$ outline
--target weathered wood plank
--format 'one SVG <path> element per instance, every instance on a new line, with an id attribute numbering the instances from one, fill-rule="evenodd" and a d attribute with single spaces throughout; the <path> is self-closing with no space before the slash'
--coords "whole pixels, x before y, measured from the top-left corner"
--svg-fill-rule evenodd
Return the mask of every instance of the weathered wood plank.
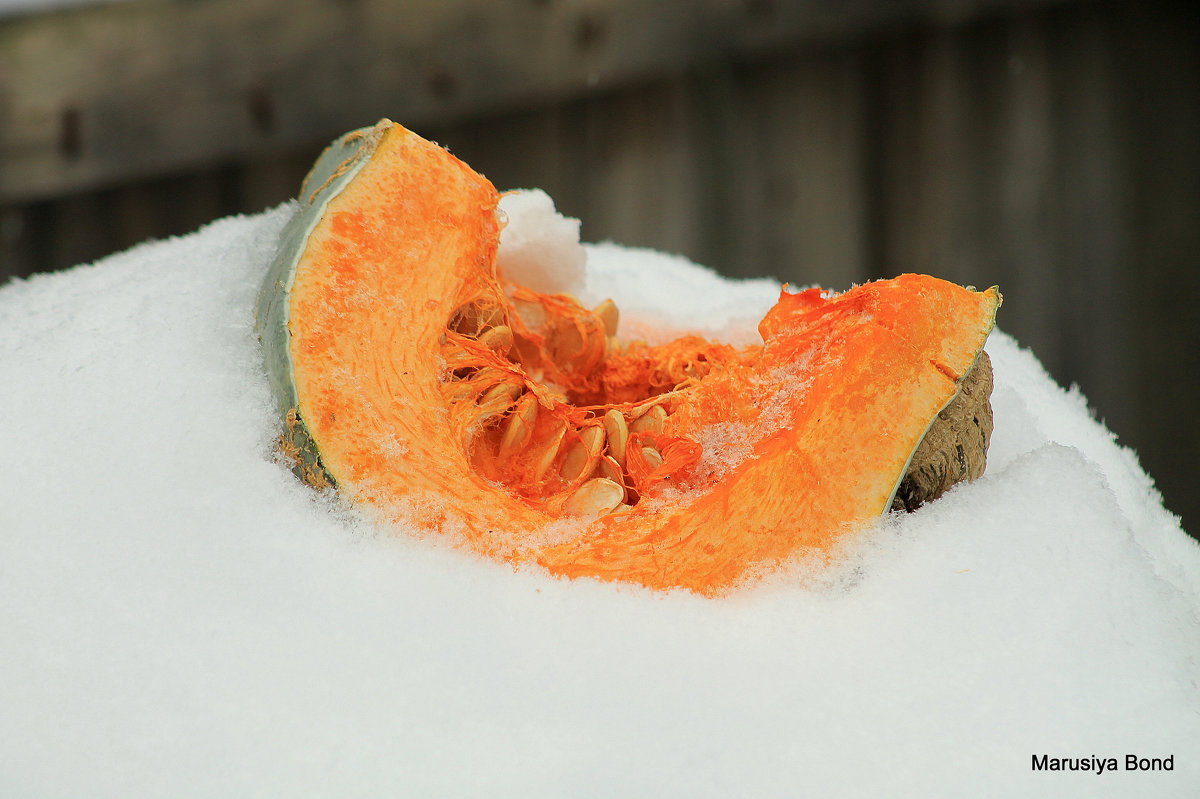
<path id="1" fill-rule="evenodd" d="M 5 20 L 0 27 L 0 205 L 236 159 L 242 160 L 327 139 L 348 128 L 391 115 L 416 126 L 581 96 L 633 81 L 680 72 L 699 63 L 766 52 L 805 39 L 826 38 L 899 19 L 940 19 L 984 13 L 1012 2 L 980 0 L 823 3 L 812 0 L 473 0 L 297 0 L 133 0 Z"/>
<path id="2" fill-rule="evenodd" d="M 818 284 L 841 290 L 868 278 L 868 191 L 865 115 L 866 90 L 862 51 L 859 47 L 815 48 L 800 56 L 761 67 L 742 69 L 732 90 L 731 117 L 723 126 L 734 133 L 720 144 L 729 167 L 722 169 L 721 208 L 734 248 L 728 263 L 713 264 L 726 272 L 743 276 L 769 275 L 801 285 Z"/>
<path id="3" fill-rule="evenodd" d="M 862 103 L 859 60 L 854 50 L 833 50 L 756 66 L 714 68 L 557 107 L 555 111 L 507 115 L 431 133 L 502 187 L 537 186 L 550 192 L 562 212 L 581 218 L 586 240 L 610 239 L 684 254 L 733 276 L 772 275 L 795 282 L 818 282 L 843 287 L 866 278 L 861 131 Z"/>
<path id="4" fill-rule="evenodd" d="M 1137 429 L 1135 398 L 1127 382 L 1135 361 L 1133 314 L 1139 276 L 1130 267 L 1129 193 L 1122 161 L 1117 85 L 1120 66 L 1112 47 L 1116 30 L 1109 26 L 1114 19 L 1085 10 L 1066 18 L 1056 19 L 1052 31 L 1057 34 L 1054 126 L 1057 132 L 1056 151 L 1060 209 L 1059 250 L 1057 266 L 1062 362 L 1054 372 L 1063 381 L 1078 383 L 1117 432 L 1129 434 Z"/>
<path id="5" fill-rule="evenodd" d="M 1187 418 L 1200 399 L 1200 354 L 1194 298 L 1200 291 L 1200 160 L 1200 73 L 1194 44 L 1200 31 L 1200 15 L 1195 7 L 1168 3 L 1142 11 L 1135 3 L 1072 7 L 953 29 L 920 28 L 905 36 L 882 36 L 872 69 L 876 98 L 879 209 L 874 261 L 880 275 L 918 269 L 965 283 L 999 283 L 1006 296 L 999 324 L 1032 348 L 1058 381 L 1079 384 L 1098 414 L 1126 445 L 1136 448 L 1173 509 L 1195 533 L 1200 497 L 1193 487 L 1200 432 L 1172 421 Z"/>
<path id="6" fill-rule="evenodd" d="M 1051 369 L 1060 372 L 1063 361 L 1060 252 L 1063 244 L 1060 215 L 1061 153 L 1057 150 L 1058 122 L 1053 110 L 1049 45 L 1043 33 L 1044 20 L 1018 19 L 962 30 L 926 29 L 888 44 L 874 67 L 880 89 L 879 238 L 874 269 L 885 275 L 916 271 L 942 276 L 963 284 L 1000 285 L 1006 300 L 999 325 L 1023 340 L 1038 342 L 1038 354 Z"/>
<path id="7" fill-rule="evenodd" d="M 1197 489 L 1200 426 L 1190 423 L 1200 405 L 1200 235 L 1200 68 L 1200 5 L 1176 2 L 1165 15 L 1161 7 L 1133 5 L 1125 6 L 1106 27 L 1111 61 L 1124 79 L 1117 81 L 1117 135 L 1127 196 L 1123 220 L 1129 339 L 1125 345 L 1133 353 L 1123 378 L 1131 398 L 1133 414 L 1126 443 L 1137 448 L 1142 463 L 1154 477 L 1170 509 L 1182 516 L 1185 529 L 1200 539 L 1200 493 Z"/>

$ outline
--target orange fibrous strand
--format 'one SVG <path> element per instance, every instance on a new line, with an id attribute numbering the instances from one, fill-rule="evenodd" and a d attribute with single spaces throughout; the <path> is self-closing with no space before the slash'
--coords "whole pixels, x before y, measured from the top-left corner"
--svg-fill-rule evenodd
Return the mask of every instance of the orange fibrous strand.
<path id="1" fill-rule="evenodd" d="M 643 494 L 659 483 L 683 476 L 700 461 L 703 449 L 700 443 L 688 437 L 648 433 L 639 433 L 630 438 L 630 448 L 627 455 L 628 473 L 634 487 Z M 658 453 L 661 460 L 653 464 L 647 457 L 646 447 Z"/>
<path id="2" fill-rule="evenodd" d="M 477 474 L 551 513 L 562 506 L 562 494 L 600 476 L 627 488 L 626 504 L 634 504 L 661 484 L 681 481 L 702 456 L 702 444 L 687 435 L 665 434 L 659 429 L 631 434 L 620 463 L 612 456 L 616 445 L 606 438 L 601 420 L 613 408 L 636 430 L 642 417 L 683 402 L 690 388 L 715 372 L 753 361 L 762 348 L 737 348 L 690 335 L 656 347 L 639 341 L 621 342 L 609 337 L 602 318 L 569 295 L 540 293 L 484 274 L 464 282 L 443 336 L 442 392 L 448 403 L 452 430 L 460 439 Z M 488 346 L 488 339 L 498 339 L 507 346 L 501 351 Z M 512 333 L 498 336 L 488 332 L 504 327 Z M 691 415 L 704 415 L 705 409 L 698 406 Z"/>

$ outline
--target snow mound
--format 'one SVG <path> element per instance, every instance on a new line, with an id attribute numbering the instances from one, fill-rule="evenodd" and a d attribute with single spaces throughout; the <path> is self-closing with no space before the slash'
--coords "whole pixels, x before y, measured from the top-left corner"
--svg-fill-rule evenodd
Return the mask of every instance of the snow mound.
<path id="1" fill-rule="evenodd" d="M 1089 413 L 1084 398 L 1056 387 L 1030 353 L 1000 332 L 988 344 L 996 373 L 994 443 L 987 475 L 913 514 L 888 516 L 849 545 L 835 568 L 813 571 L 802 563 L 755 589 L 717 600 L 518 572 L 420 539 L 386 536 L 299 483 L 272 458 L 277 427 L 253 329 L 254 296 L 292 205 L 259 216 L 223 219 L 187 237 L 143 245 L 94 265 L 11 283 L 0 294 L 0 642 L 0 796 L 797 796 L 1195 796 L 1200 782 L 1200 550 L 1180 529 L 1136 461 Z M 747 336 L 779 291 L 770 281 L 730 282 L 677 258 L 610 245 L 588 246 L 583 299 L 616 298 L 625 332 L 663 313 L 677 329 Z M 1116 757 L 1116 772 L 1034 771 L 1039 755 L 1066 766 Z M 1127 771 L 1127 755 L 1170 759 L 1171 771 Z"/>
<path id="2" fill-rule="evenodd" d="M 500 197 L 499 210 L 506 223 L 501 230 L 496 269 L 509 280 L 538 292 L 552 294 L 559 293 L 578 294 L 585 279 L 587 254 L 580 242 L 580 221 L 562 215 L 556 210 L 552 199 L 541 189 L 509 191 Z"/>

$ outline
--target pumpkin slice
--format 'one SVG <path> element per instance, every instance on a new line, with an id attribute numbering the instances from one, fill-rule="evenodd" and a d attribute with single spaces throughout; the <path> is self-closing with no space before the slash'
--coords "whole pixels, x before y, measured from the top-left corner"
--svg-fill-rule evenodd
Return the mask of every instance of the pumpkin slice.
<path id="1" fill-rule="evenodd" d="M 842 536 L 893 507 L 912 507 L 981 472 L 990 426 L 990 372 L 983 349 L 1001 299 L 995 288 L 977 293 L 931 277 L 910 274 L 837 293 L 785 290 L 760 325 L 763 345 L 738 348 L 692 336 L 657 346 L 618 338 L 618 311 L 610 301 L 590 310 L 570 296 L 541 294 L 506 281 L 494 268 L 500 228 L 493 185 L 443 149 L 386 120 L 342 137 L 322 155 L 301 190 L 301 209 L 288 228 L 260 295 L 257 319 L 270 379 L 284 422 L 281 446 L 305 481 L 375 509 L 379 515 L 456 537 L 486 556 L 539 564 L 558 575 L 616 580 L 716 594 L 806 551 L 826 551 Z"/>

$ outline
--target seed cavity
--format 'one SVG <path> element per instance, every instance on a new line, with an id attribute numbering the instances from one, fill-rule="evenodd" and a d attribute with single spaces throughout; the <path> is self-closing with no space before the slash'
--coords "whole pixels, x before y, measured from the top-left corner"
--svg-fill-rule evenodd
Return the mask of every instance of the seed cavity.
<path id="1" fill-rule="evenodd" d="M 466 434 L 472 463 L 484 478 L 508 484 L 517 495 L 581 518 L 628 512 L 640 501 L 645 477 L 665 462 L 659 438 L 668 417 L 667 404 L 680 388 L 679 379 L 699 379 L 701 370 L 688 371 L 686 363 L 672 368 L 673 384 L 657 372 L 643 373 L 645 342 L 622 342 L 616 337 L 620 312 L 610 298 L 589 310 L 567 295 L 537 295 L 518 289 L 506 296 L 479 296 L 458 303 L 440 339 L 443 359 L 442 394 Z"/>
<path id="2" fill-rule="evenodd" d="M 501 324 L 504 320 L 504 312 L 502 307 L 490 299 L 480 299 L 462 305 L 452 314 L 447 326 L 449 330 L 472 338 L 477 337 L 488 328 Z"/>

